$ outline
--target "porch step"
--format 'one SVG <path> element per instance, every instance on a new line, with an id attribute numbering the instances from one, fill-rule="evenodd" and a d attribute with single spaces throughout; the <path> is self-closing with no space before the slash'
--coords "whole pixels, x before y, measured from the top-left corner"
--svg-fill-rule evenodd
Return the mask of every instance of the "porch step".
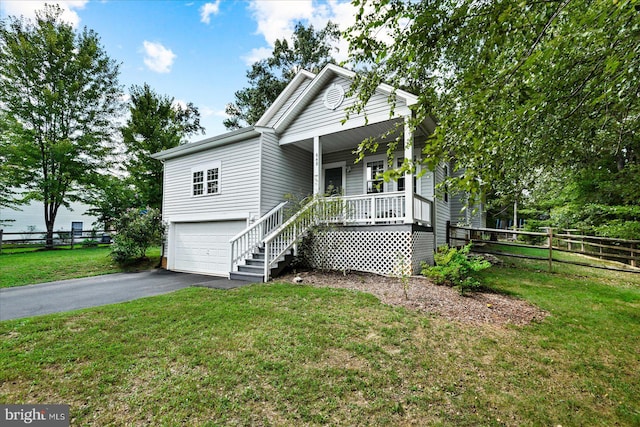
<path id="1" fill-rule="evenodd" d="M 264 248 L 259 247 L 257 251 L 251 254 L 250 257 L 245 260 L 245 265 L 238 265 L 238 271 L 234 272 L 230 272 L 230 279 L 257 281 L 264 282 L 264 265 L 265 261 Z M 294 257 L 292 251 L 287 251 L 278 261 L 277 265 L 270 270 L 271 277 L 275 277 L 285 269 L 290 264 Z"/>
<path id="2" fill-rule="evenodd" d="M 239 280 L 255 282 L 263 282 L 264 280 L 264 275 L 262 274 L 251 273 L 245 272 L 231 272 L 229 278 L 232 280 Z"/>

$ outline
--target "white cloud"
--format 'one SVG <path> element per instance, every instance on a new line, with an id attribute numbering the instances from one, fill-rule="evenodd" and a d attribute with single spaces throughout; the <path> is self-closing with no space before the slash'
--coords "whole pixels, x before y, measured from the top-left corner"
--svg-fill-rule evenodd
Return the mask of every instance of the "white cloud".
<path id="1" fill-rule="evenodd" d="M 217 110 L 207 106 L 204 106 L 198 110 L 200 111 L 202 117 L 220 117 L 225 118 L 229 117 L 225 110 Z"/>
<path id="2" fill-rule="evenodd" d="M 169 73 L 176 57 L 176 55 L 169 49 L 165 47 L 160 43 L 150 42 L 145 40 L 143 43 L 143 47 L 145 55 L 144 60 L 145 65 L 151 70 L 160 73 Z"/>
<path id="3" fill-rule="evenodd" d="M 58 4 L 63 11 L 62 20 L 71 24 L 74 28 L 78 27 L 80 20 L 77 10 L 83 9 L 89 0 L 32 0 L 28 1 L 20 0 L 1 0 L 1 7 L 3 14 L 17 16 L 15 17 L 23 16 L 30 19 L 34 19 L 36 15 L 36 11 L 44 9 L 44 4 Z"/>
<path id="4" fill-rule="evenodd" d="M 260 48 L 256 48 L 252 49 L 249 53 L 240 58 L 244 60 L 245 64 L 249 66 L 258 61 L 268 58 L 272 54 L 273 48 L 269 47 L 262 47 Z"/>
<path id="5" fill-rule="evenodd" d="M 187 106 L 187 102 L 183 100 L 179 99 L 174 99 L 173 103 L 172 104 L 173 109 L 176 110 L 180 109 L 182 110 L 186 110 Z"/>
<path id="6" fill-rule="evenodd" d="M 215 2 L 211 3 L 205 3 L 200 9 L 201 22 L 208 24 L 210 23 L 210 19 L 211 15 L 217 15 L 219 11 L 220 0 L 216 0 Z"/>
<path id="7" fill-rule="evenodd" d="M 269 56 L 276 40 L 285 38 L 290 40 L 297 23 L 310 24 L 317 30 L 324 28 L 329 20 L 337 25 L 342 32 L 355 23 L 356 8 L 349 2 L 341 0 L 330 0 L 323 2 L 308 0 L 293 1 L 281 0 L 266 1 L 260 0 L 251 0 L 249 8 L 257 24 L 256 33 L 263 36 L 269 47 L 257 48 L 242 57 L 249 64 L 253 63 L 252 58 L 262 59 Z M 348 46 L 346 40 L 341 40 L 336 43 L 336 48 L 340 50 L 333 55 L 336 60 L 341 61 L 347 59 Z"/>

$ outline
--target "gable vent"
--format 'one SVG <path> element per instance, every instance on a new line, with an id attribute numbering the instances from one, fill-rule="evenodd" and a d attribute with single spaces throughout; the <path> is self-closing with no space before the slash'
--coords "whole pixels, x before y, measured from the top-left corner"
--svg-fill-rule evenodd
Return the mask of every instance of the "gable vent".
<path id="1" fill-rule="evenodd" d="M 324 105 L 327 109 L 334 110 L 340 106 L 343 102 L 345 93 L 343 87 L 334 83 L 325 91 L 324 98 Z"/>

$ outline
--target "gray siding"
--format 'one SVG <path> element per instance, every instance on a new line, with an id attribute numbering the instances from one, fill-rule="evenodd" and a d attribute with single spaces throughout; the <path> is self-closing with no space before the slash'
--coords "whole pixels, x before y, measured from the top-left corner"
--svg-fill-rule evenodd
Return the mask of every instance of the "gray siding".
<path id="1" fill-rule="evenodd" d="M 313 154 L 294 145 L 279 146 L 277 137 L 273 134 L 266 133 L 262 135 L 261 195 L 260 214 L 262 215 L 284 200 L 284 194 L 292 194 L 296 197 L 301 198 L 313 192 Z"/>
<path id="2" fill-rule="evenodd" d="M 328 132 L 320 131 L 324 127 L 340 126 L 341 121 L 345 118 L 345 108 L 347 108 L 355 103 L 355 97 L 346 98 L 340 107 L 335 110 L 329 110 L 324 106 L 323 97 L 326 90 L 323 88 L 307 106 L 301 114 L 291 123 L 283 134 L 283 136 L 290 137 L 295 137 L 298 133 L 302 136 L 308 134 L 310 130 L 315 129 L 319 130 L 318 134 L 325 134 Z M 376 93 L 368 103 L 366 107 L 366 113 L 370 116 L 377 114 L 385 114 L 385 118 L 388 118 L 389 107 L 387 95 Z M 351 81 L 340 76 L 336 76 L 325 86 L 328 87 L 334 83 L 342 86 L 346 93 L 350 87 Z M 356 115 L 352 113 L 352 118 L 362 117 L 364 114 Z M 398 107 L 404 105 L 402 101 L 398 101 Z"/>
<path id="3" fill-rule="evenodd" d="M 451 221 L 453 225 L 459 224 L 468 225 L 469 223 L 469 212 L 465 209 L 463 212 L 462 210 L 468 203 L 467 193 L 458 192 L 450 195 L 450 209 Z M 464 173 L 464 170 L 458 170 L 451 175 L 458 177 Z"/>
<path id="4" fill-rule="evenodd" d="M 292 95 L 288 98 L 286 102 L 274 115 L 267 124 L 266 126 L 271 127 L 282 117 L 289 107 L 300 95 L 307 87 L 311 82 L 312 80 L 309 79 L 300 84 L 300 85 Z"/>
<path id="5" fill-rule="evenodd" d="M 243 212 L 245 214 L 258 214 L 259 180 L 259 138 L 231 144 L 202 152 L 172 159 L 166 160 L 164 171 L 164 184 L 163 213 L 165 220 L 169 221 L 176 216 L 192 216 L 209 217 L 213 219 L 226 215 L 232 215 Z M 220 194 L 197 197 L 192 196 L 191 187 L 192 183 L 191 168 L 214 161 L 221 161 L 220 182 Z"/>
<path id="6" fill-rule="evenodd" d="M 435 222 L 436 244 L 436 248 L 446 244 L 446 222 L 450 220 L 450 211 L 451 197 L 449 197 L 449 202 L 445 202 L 442 196 L 436 196 L 434 200 L 435 210 Z M 435 183 L 436 185 L 444 180 L 445 176 L 444 166 L 441 164 L 435 168 Z"/>
<path id="7" fill-rule="evenodd" d="M 360 195 L 365 193 L 364 187 L 365 165 L 364 161 L 355 164 L 356 156 L 353 152 L 353 149 L 330 153 L 323 154 L 323 164 L 335 163 L 345 161 L 347 167 L 351 166 L 351 171 L 346 174 L 345 195 L 349 196 L 354 195 Z M 433 186 L 433 173 L 427 170 L 417 181 L 417 187 L 416 192 L 420 195 L 427 198 L 432 198 L 434 193 Z M 395 153 L 395 157 L 403 157 L 403 152 L 399 151 Z M 379 153 L 385 153 L 384 149 L 380 149 Z M 391 188 L 396 188 L 392 184 Z M 419 151 L 418 147 L 415 151 Z"/>

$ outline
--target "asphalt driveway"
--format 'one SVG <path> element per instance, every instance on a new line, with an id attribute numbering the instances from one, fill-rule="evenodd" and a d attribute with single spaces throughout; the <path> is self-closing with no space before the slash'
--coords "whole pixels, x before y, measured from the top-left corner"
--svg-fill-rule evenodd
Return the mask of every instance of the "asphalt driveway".
<path id="1" fill-rule="evenodd" d="M 26 286 L 0 289 L 0 320 L 6 320 L 67 311 L 110 304 L 167 293 L 191 286 L 201 286 L 222 289 L 229 289 L 250 284 L 246 282 L 211 276 L 173 272 L 157 269 L 135 273 L 120 273 L 77 279 L 66 280 Z"/>

